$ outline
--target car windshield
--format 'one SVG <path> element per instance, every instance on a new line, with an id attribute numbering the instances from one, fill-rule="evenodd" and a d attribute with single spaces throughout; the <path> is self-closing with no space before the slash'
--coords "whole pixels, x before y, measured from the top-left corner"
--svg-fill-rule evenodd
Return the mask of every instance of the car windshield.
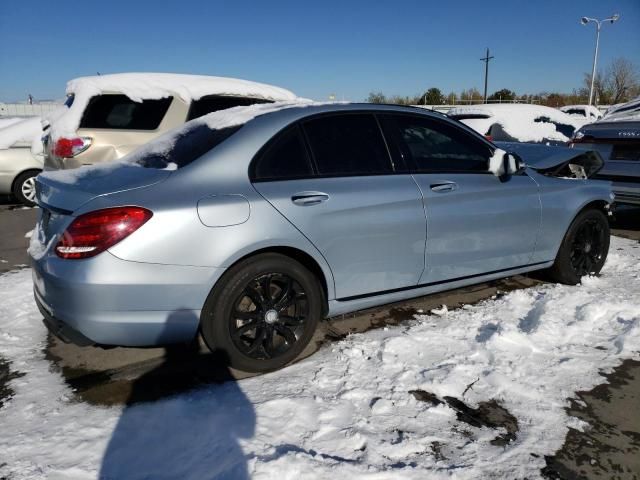
<path id="1" fill-rule="evenodd" d="M 212 149 L 226 140 L 239 130 L 243 125 L 238 125 L 220 129 L 210 129 L 207 125 L 199 124 L 177 136 L 171 148 L 165 151 L 158 152 L 154 151 L 144 154 L 135 160 L 135 163 L 145 168 L 166 169 L 179 169 L 193 162 Z"/>

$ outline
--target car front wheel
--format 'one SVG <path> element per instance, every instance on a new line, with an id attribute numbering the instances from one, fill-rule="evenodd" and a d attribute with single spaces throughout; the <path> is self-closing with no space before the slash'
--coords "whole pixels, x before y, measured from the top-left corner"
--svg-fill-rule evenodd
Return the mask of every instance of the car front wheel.
<path id="1" fill-rule="evenodd" d="M 610 238 L 610 231 L 607 218 L 601 210 L 589 209 L 580 213 L 574 220 L 566 233 L 557 255 L 554 265 L 550 268 L 549 273 L 553 280 L 570 285 L 578 284 L 584 275 L 597 275 L 601 270 L 606 260 L 609 248 Z"/>
<path id="2" fill-rule="evenodd" d="M 202 336 L 209 349 L 215 353 L 222 353 L 231 367 L 248 372 L 264 372 L 278 369 L 295 360 L 310 342 L 323 311 L 323 291 L 316 277 L 299 262 L 280 254 L 268 253 L 255 256 L 239 263 L 226 272 L 208 297 L 201 314 L 201 330 Z"/>

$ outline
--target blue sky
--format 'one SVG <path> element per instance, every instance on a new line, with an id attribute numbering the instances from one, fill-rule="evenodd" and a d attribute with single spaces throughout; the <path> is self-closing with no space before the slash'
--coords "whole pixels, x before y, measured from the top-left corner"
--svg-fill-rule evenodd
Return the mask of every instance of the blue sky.
<path id="1" fill-rule="evenodd" d="M 613 58 L 624 55 L 640 68 L 640 0 L 430 1 L 399 0 L 383 2 L 353 0 L 314 2 L 273 0 L 266 2 L 187 0 L 176 2 L 111 0 L 107 2 L 51 0 L 3 0 L 0 6 L 0 101 L 23 100 L 29 92 L 37 99 L 63 97 L 66 80 L 79 76 L 130 71 L 161 71 L 231 76 L 266 82 L 289 88 L 300 95 L 323 101 L 333 92 L 341 99 L 361 101 L 372 91 L 405 95 L 417 94 L 434 85 L 446 92 L 483 86 L 483 63 L 479 60 L 488 45 L 496 59 L 491 62 L 489 92 L 508 87 L 518 92 L 568 91 L 581 85 L 582 74 L 591 69 L 595 32 L 595 25 L 581 26 L 578 19 L 583 15 L 604 18 L 617 11 L 623 16 L 617 24 L 603 26 L 599 64 L 605 66 Z"/>

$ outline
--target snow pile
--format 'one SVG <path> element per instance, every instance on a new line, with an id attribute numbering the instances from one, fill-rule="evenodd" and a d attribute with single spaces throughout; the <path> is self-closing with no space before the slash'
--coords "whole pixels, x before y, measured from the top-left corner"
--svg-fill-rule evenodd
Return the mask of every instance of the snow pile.
<path id="1" fill-rule="evenodd" d="M 74 95 L 73 103 L 65 113 L 52 122 L 51 134 L 54 139 L 64 136 L 74 135 L 79 126 L 85 108 L 92 97 L 105 93 L 123 94 L 138 103 L 146 99 L 158 99 L 177 95 L 187 103 L 207 95 L 225 95 L 242 96 L 277 101 L 295 101 L 298 97 L 291 92 L 280 87 L 239 79 L 209 76 L 160 73 L 125 73 L 76 78 L 68 82 L 66 92 Z"/>
<path id="2" fill-rule="evenodd" d="M 210 113 L 201 117 L 192 120 L 167 132 L 145 144 L 118 160 L 68 170 L 46 171 L 41 174 L 45 178 L 49 178 L 57 182 L 71 184 L 93 173 L 103 174 L 114 170 L 124 165 L 137 165 L 140 160 L 149 155 L 158 155 L 163 156 L 170 152 L 178 138 L 186 134 L 193 129 L 199 126 L 204 125 L 213 130 L 243 125 L 258 116 L 288 108 L 310 106 L 319 104 L 310 101 L 300 102 L 278 102 L 235 107 Z M 174 170 L 178 167 L 174 164 L 168 164 L 166 170 Z"/>
<path id="3" fill-rule="evenodd" d="M 544 106 L 523 104 L 485 104 L 480 105 L 456 107 L 450 110 L 447 115 L 453 117 L 472 115 L 477 116 L 486 116 L 490 118 L 475 118 L 467 119 L 461 118 L 460 121 L 482 134 L 487 134 L 491 126 L 497 124 L 511 137 L 520 142 L 541 142 L 545 139 L 555 141 L 567 142 L 571 139 L 557 130 L 554 124 L 546 122 L 534 121 L 540 118 L 546 118 L 553 122 L 570 126 L 576 130 L 588 122 L 586 118 L 580 119 L 570 116 L 556 109 Z"/>
<path id="4" fill-rule="evenodd" d="M 42 126 L 42 119 L 39 117 L 28 117 L 8 125 L 0 129 L 0 150 L 4 149 L 8 149 L 16 145 L 21 145 L 31 146 L 32 153 L 37 154 L 42 152 L 42 146 L 41 137 L 43 133 Z"/>
<path id="5" fill-rule="evenodd" d="M 610 256 L 600 278 L 584 278 L 581 285 L 573 287 L 549 284 L 520 291 L 440 315 L 418 315 L 404 324 L 352 336 L 324 347 L 312 357 L 278 372 L 220 386 L 210 386 L 157 401 L 123 408 L 99 408 L 78 401 L 45 356 L 46 333 L 32 299 L 30 270 L 0 275 L 0 350 L 12 369 L 25 375 L 9 382 L 16 395 L 1 408 L 0 475 L 13 479 L 126 478 L 207 478 L 306 479 L 538 478 L 546 456 L 560 447 L 569 428 L 589 428 L 564 412 L 574 392 L 589 389 L 603 381 L 598 371 L 609 371 L 626 358 L 637 357 L 640 349 L 640 246 L 635 242 L 613 237 Z M 510 421 L 502 426 L 466 423 L 460 411 L 490 404 L 505 411 Z"/>

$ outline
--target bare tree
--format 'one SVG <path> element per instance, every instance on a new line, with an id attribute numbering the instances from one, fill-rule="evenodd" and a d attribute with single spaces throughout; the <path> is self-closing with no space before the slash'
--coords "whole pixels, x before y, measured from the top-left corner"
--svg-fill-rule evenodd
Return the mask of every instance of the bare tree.
<path id="1" fill-rule="evenodd" d="M 369 103 L 374 103 L 378 104 L 387 103 L 387 99 L 385 95 L 381 92 L 371 92 L 368 97 L 366 101 Z"/>
<path id="2" fill-rule="evenodd" d="M 635 67 L 632 62 L 625 58 L 617 58 L 612 61 L 607 70 L 606 78 L 607 88 L 611 95 L 611 103 L 615 104 L 631 100 L 631 95 L 638 88 L 638 75 Z"/>
<path id="3" fill-rule="evenodd" d="M 611 98 L 610 91 L 608 88 L 608 84 L 602 71 L 598 71 L 595 76 L 594 83 L 594 104 L 611 104 Z M 589 91 L 591 83 L 591 73 L 584 73 L 584 90 L 580 90 L 585 93 L 588 98 L 589 95 Z"/>

